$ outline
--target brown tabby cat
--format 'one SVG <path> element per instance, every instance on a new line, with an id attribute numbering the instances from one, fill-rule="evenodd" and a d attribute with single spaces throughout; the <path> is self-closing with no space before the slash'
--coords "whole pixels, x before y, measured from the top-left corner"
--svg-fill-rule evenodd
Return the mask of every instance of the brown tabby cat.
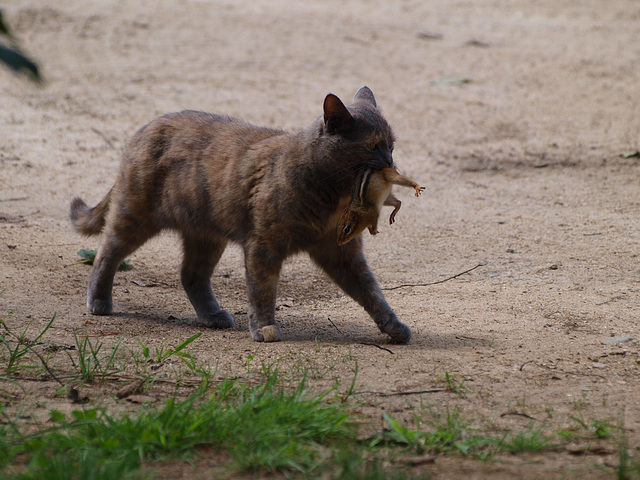
<path id="1" fill-rule="evenodd" d="M 357 238 L 342 246 L 336 245 L 337 220 L 349 202 L 352 186 L 359 171 L 393 166 L 394 134 L 379 111 L 372 91 L 364 86 L 357 92 L 353 104 L 347 107 L 333 94 L 326 95 L 323 106 L 324 114 L 307 129 L 294 134 L 278 130 L 257 127 L 236 119 L 194 111 L 186 111 L 164 115 L 153 120 L 135 134 L 126 149 L 115 185 L 97 206 L 90 208 L 79 198 L 72 199 L 69 215 L 75 229 L 85 235 L 103 234 L 89 282 L 87 306 L 92 314 L 103 315 L 112 313 L 112 288 L 114 276 L 121 261 L 153 236 L 165 229 L 179 231 L 183 242 L 182 284 L 202 324 L 216 328 L 228 328 L 234 324 L 231 315 L 220 307 L 212 291 L 210 277 L 228 242 L 238 242 L 244 249 L 251 335 L 255 341 L 280 341 L 283 335 L 274 318 L 277 285 L 283 260 L 303 250 L 349 295 L 362 305 L 382 331 L 398 342 L 408 342 L 411 336 L 411 330 L 398 319 L 387 303 L 364 257 L 361 238 Z"/>

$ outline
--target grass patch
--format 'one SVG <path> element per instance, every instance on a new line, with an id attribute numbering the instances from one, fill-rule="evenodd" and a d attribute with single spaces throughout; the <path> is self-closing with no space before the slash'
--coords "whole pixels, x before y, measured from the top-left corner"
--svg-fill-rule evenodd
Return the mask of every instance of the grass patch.
<path id="1" fill-rule="evenodd" d="M 0 325 L 3 329 L 0 333 L 0 342 L 4 348 L 4 352 L 1 358 L 3 363 L 2 368 L 7 375 L 11 375 L 16 373 L 21 369 L 31 369 L 36 367 L 29 365 L 21 365 L 21 361 L 38 343 L 51 326 L 56 318 L 56 313 L 41 332 L 32 340 L 28 340 L 27 332 L 31 326 L 31 322 L 26 326 L 22 332 L 16 333 L 13 329 L 9 328 L 3 319 L 0 319 Z"/>
<path id="2" fill-rule="evenodd" d="M 236 379 L 225 381 L 209 395 L 195 395 L 183 401 L 169 400 L 162 408 L 142 410 L 137 416 L 125 415 L 117 419 L 101 409 L 74 410 L 70 417 L 53 410 L 50 418 L 56 425 L 29 435 L 22 435 L 16 423 L 8 419 L 2 435 L 4 441 L 2 463 L 4 474 L 18 478 L 88 478 L 75 473 L 84 471 L 85 465 L 96 465 L 90 478 L 108 478 L 139 473 L 142 463 L 174 458 L 192 460 L 197 446 L 204 446 L 227 451 L 233 460 L 233 468 L 248 471 L 294 470 L 309 473 L 327 454 L 326 443 L 351 437 L 354 428 L 348 421 L 349 415 L 343 408 L 323 402 L 323 395 L 310 395 L 303 380 L 292 393 L 279 386 L 277 375 L 273 375 L 263 384 L 251 387 L 239 384 Z"/>
<path id="3" fill-rule="evenodd" d="M 141 350 L 123 352 L 122 338 L 111 348 L 74 332 L 75 354 L 65 349 L 59 355 L 70 360 L 66 367 L 76 374 L 57 378 L 47 360 L 33 348 L 38 345 L 52 352 L 61 351 L 41 341 L 53 322 L 54 318 L 39 332 L 28 335 L 30 324 L 18 333 L 3 323 L 0 370 L 18 375 L 4 378 L 17 384 L 26 368 L 39 368 L 60 383 L 63 377 L 95 391 L 91 384 L 98 381 L 105 397 L 114 383 L 132 379 L 126 368 L 136 368 L 133 377 L 150 385 L 158 381 L 174 390 L 160 407 L 149 404 L 128 408 L 135 413 L 115 414 L 105 408 L 81 407 L 68 413 L 47 409 L 49 420 L 40 423 L 28 414 L 25 406 L 10 402 L 0 408 L 0 479 L 129 479 L 160 478 L 164 462 L 184 462 L 187 470 L 203 457 L 218 465 L 217 475 L 231 479 L 240 472 L 258 477 L 265 472 L 279 472 L 288 477 L 335 479 L 419 479 L 408 469 L 409 457 L 456 455 L 489 462 L 495 455 L 554 450 L 576 439 L 613 443 L 617 448 L 619 463 L 607 470 L 621 479 L 640 478 L 640 464 L 627 444 L 624 428 L 611 420 L 585 419 L 580 407 L 571 419 L 574 427 L 569 430 L 553 430 L 544 422 L 532 422 L 527 426 L 497 432 L 495 427 L 467 417 L 459 407 L 422 405 L 414 412 L 413 429 L 383 410 L 383 425 L 379 433 L 371 436 L 372 417 L 356 422 L 352 416 L 357 370 L 345 393 L 338 394 L 339 382 L 319 393 L 308 385 L 306 368 L 293 367 L 295 375 L 281 377 L 275 364 L 252 367 L 253 354 L 247 357 L 246 374 L 232 378 L 219 377 L 217 368 L 213 370 L 185 351 L 201 334 L 195 334 L 173 347 L 151 349 L 138 341 Z M 464 381 L 445 373 L 443 380 L 448 393 L 460 400 L 468 394 Z M 168 375 L 153 373 L 172 357 L 178 362 Z"/>

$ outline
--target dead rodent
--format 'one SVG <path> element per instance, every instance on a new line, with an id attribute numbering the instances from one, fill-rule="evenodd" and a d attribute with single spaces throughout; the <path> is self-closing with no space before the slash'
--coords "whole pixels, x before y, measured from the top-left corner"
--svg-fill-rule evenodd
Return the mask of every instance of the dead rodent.
<path id="1" fill-rule="evenodd" d="M 388 167 L 377 171 L 370 169 L 365 170 L 356 183 L 351 202 L 338 221 L 337 230 L 337 239 L 338 245 L 342 245 L 357 237 L 367 227 L 371 235 L 378 234 L 377 225 L 380 212 L 383 205 L 394 207 L 389 219 L 390 224 L 394 223 L 396 214 L 401 206 L 401 201 L 391 193 L 393 184 L 415 188 L 415 196 L 420 195 L 424 189 L 411 179 L 399 173 L 394 168 Z"/>

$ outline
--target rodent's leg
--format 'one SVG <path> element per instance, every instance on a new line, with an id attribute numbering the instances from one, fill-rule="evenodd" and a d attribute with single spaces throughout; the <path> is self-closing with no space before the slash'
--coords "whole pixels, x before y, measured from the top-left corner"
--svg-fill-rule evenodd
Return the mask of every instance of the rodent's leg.
<path id="1" fill-rule="evenodd" d="M 396 197 L 391 193 L 390 193 L 388 197 L 385 199 L 384 205 L 388 206 L 392 206 L 395 208 L 394 209 L 390 215 L 389 222 L 391 224 L 395 223 L 395 216 L 401 207 L 402 202 Z"/>
<path id="2" fill-rule="evenodd" d="M 405 343 L 411 339 L 411 331 L 408 326 L 399 321 L 396 315 L 386 301 L 374 276 L 367 264 L 363 251 L 361 237 L 357 237 L 350 242 L 340 247 L 329 242 L 324 243 L 309 250 L 310 257 L 351 297 L 364 307 L 381 331 L 387 334 L 396 342 Z"/>
<path id="3" fill-rule="evenodd" d="M 399 173 L 393 168 L 386 168 L 381 170 L 386 180 L 391 183 L 402 186 L 411 187 L 415 189 L 415 195 L 418 196 L 421 194 L 424 189 L 424 187 L 419 186 L 416 182 L 409 178 Z"/>
<path id="4" fill-rule="evenodd" d="M 245 254 L 246 279 L 249 303 L 249 313 L 248 311 L 250 333 L 255 341 L 275 342 L 282 340 L 282 331 L 275 321 L 275 307 L 277 286 L 282 263 L 282 257 L 267 246 L 255 246 L 247 245 L 244 250 Z"/>
<path id="5" fill-rule="evenodd" d="M 181 273 L 181 281 L 189 299 L 195 310 L 199 320 L 203 325 L 213 328 L 229 328 L 233 326 L 234 321 L 231 315 L 220 307 L 212 290 L 210 279 L 214 269 L 226 247 L 227 242 L 224 238 L 210 237 L 206 240 L 185 236 L 183 238 L 183 259 Z"/>

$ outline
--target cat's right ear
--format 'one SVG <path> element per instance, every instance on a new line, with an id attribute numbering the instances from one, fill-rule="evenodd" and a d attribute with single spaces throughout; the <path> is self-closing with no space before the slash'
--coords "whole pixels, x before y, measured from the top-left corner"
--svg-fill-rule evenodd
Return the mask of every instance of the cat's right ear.
<path id="1" fill-rule="evenodd" d="M 328 94 L 325 99 L 323 107 L 324 111 L 324 122 L 329 133 L 336 133 L 336 132 L 349 127 L 353 123 L 354 119 L 348 110 L 339 98 L 333 94 Z"/>

